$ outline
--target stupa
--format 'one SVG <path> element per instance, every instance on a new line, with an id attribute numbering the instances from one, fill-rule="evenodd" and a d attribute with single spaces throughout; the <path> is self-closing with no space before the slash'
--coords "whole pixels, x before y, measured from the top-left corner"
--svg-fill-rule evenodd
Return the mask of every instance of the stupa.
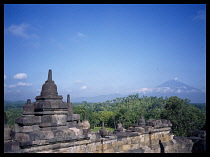
<path id="1" fill-rule="evenodd" d="M 52 79 L 52 70 L 49 70 L 48 74 L 48 78 L 43 85 L 41 91 L 40 96 L 36 96 L 36 102 L 31 103 L 31 101 L 29 98 L 23 108 L 23 115 L 17 119 L 12 132 L 12 137 L 15 141 L 19 142 L 21 148 L 24 148 L 36 146 L 45 145 L 58 142 L 63 142 L 67 141 L 89 139 L 89 132 L 85 131 L 83 133 L 83 129 L 80 123 L 80 114 L 73 114 L 73 107 L 70 101 L 70 95 L 67 96 L 67 102 L 62 101 L 63 97 L 58 94 L 56 85 Z"/>

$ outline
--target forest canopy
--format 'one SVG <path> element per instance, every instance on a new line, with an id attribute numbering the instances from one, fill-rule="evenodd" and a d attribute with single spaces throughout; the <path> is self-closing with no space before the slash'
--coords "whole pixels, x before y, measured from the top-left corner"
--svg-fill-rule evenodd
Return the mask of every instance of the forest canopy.
<path id="1" fill-rule="evenodd" d="M 86 117 L 90 124 L 92 128 L 101 126 L 101 122 L 104 121 L 105 126 L 115 129 L 118 122 L 121 122 L 125 128 L 137 124 L 141 115 L 143 115 L 146 121 L 150 119 L 167 119 L 171 121 L 172 125 L 172 131 L 175 136 L 191 136 L 193 131 L 197 129 L 201 129 L 205 127 L 206 117 L 206 104 L 191 104 L 188 99 L 181 99 L 175 96 L 170 98 L 156 97 L 151 96 L 151 97 L 144 96 L 139 98 L 138 94 L 134 95 L 129 95 L 128 97 L 118 98 L 100 103 L 89 103 L 85 101 L 81 103 L 73 103 L 74 114 L 80 114 L 82 122 L 84 119 L 84 114 L 86 114 Z M 22 116 L 22 107 L 24 104 L 21 105 L 20 103 L 16 105 L 7 102 L 4 106 L 4 111 L 6 112 L 8 125 L 11 127 L 13 126 L 16 118 Z"/>

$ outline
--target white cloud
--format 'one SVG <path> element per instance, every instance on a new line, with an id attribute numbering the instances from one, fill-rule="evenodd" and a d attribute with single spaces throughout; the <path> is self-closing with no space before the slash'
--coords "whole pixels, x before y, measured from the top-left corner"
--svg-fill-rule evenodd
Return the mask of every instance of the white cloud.
<path id="1" fill-rule="evenodd" d="M 178 77 L 175 77 L 174 79 L 175 81 L 178 80 Z"/>
<path id="2" fill-rule="evenodd" d="M 78 37 L 85 37 L 87 36 L 83 33 L 79 32 L 77 34 Z"/>
<path id="3" fill-rule="evenodd" d="M 197 11 L 197 12 L 193 19 L 196 20 L 202 20 L 206 21 L 206 10 L 201 10 Z"/>
<path id="4" fill-rule="evenodd" d="M 31 86 L 33 84 L 29 83 L 18 82 L 17 85 L 18 86 Z"/>
<path id="5" fill-rule="evenodd" d="M 28 24 L 22 23 L 23 24 L 15 25 L 13 24 L 9 26 L 7 30 L 9 30 L 7 31 L 13 35 L 21 37 L 26 39 L 31 38 L 36 38 L 39 36 L 35 34 L 28 33 L 29 29 L 30 28 L 35 29 L 33 28 Z"/>
<path id="6" fill-rule="evenodd" d="M 186 86 L 182 86 L 183 89 L 187 89 L 187 87 Z"/>
<path id="7" fill-rule="evenodd" d="M 76 80 L 76 81 L 73 82 L 75 83 L 82 83 L 84 82 L 80 80 Z"/>
<path id="8" fill-rule="evenodd" d="M 202 92 L 206 92 L 206 90 L 202 90 Z"/>
<path id="9" fill-rule="evenodd" d="M 154 88 L 142 88 L 138 89 L 129 91 L 130 92 L 137 92 L 144 93 L 153 91 Z"/>
<path id="10" fill-rule="evenodd" d="M 173 92 L 174 90 L 169 87 L 162 87 L 160 91 L 161 92 L 165 93 L 169 92 Z"/>
<path id="11" fill-rule="evenodd" d="M 11 34 L 25 38 L 28 38 L 30 36 L 26 33 L 26 29 L 27 29 L 29 25 L 27 24 L 21 24 L 19 25 L 11 25 L 8 29 L 8 30 Z"/>
<path id="12" fill-rule="evenodd" d="M 31 86 L 33 84 L 29 83 L 18 82 L 16 85 L 5 85 L 5 87 L 13 88 L 19 86 Z"/>
<path id="13" fill-rule="evenodd" d="M 23 79 L 27 78 L 27 74 L 23 73 L 19 73 L 13 76 L 15 80 L 16 79 Z"/>
<path id="14" fill-rule="evenodd" d="M 178 89 L 177 92 L 180 93 L 183 91 L 180 89 Z"/>
<path id="15" fill-rule="evenodd" d="M 143 93 L 146 94 L 144 93 L 154 92 L 158 92 L 162 93 L 173 92 L 174 90 L 172 88 L 168 87 L 159 87 L 155 88 L 142 88 L 134 90 L 128 91 L 131 93 L 136 92 Z"/>
<path id="16" fill-rule="evenodd" d="M 67 92 L 71 92 L 73 90 L 67 90 Z"/>
<path id="17" fill-rule="evenodd" d="M 80 87 L 81 90 L 83 90 L 87 89 L 87 86 L 84 86 Z"/>
<path id="18" fill-rule="evenodd" d="M 12 88 L 18 86 L 16 85 L 8 85 L 9 88 Z"/>
<path id="19" fill-rule="evenodd" d="M 6 74 L 5 76 L 4 74 L 4 81 L 7 77 Z"/>

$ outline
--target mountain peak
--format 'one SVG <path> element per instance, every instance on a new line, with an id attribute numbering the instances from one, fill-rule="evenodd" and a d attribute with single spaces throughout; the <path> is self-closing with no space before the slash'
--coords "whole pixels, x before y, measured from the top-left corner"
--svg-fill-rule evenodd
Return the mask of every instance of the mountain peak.
<path id="1" fill-rule="evenodd" d="M 200 92 L 200 89 L 195 88 L 188 85 L 179 81 L 176 79 L 173 79 L 169 80 L 157 86 L 159 89 L 159 87 L 163 87 L 178 88 L 182 88 L 190 90 L 199 90 Z"/>

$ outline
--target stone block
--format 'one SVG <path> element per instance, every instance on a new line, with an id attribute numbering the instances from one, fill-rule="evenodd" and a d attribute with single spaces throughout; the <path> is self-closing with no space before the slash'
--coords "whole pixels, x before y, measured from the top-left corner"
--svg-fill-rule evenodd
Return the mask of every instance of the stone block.
<path id="1" fill-rule="evenodd" d="M 127 140 L 127 144 L 130 145 L 131 143 L 131 138 L 128 138 Z"/>
<path id="2" fill-rule="evenodd" d="M 20 130 L 21 130 L 19 125 L 15 123 L 13 127 L 13 132 L 20 132 Z"/>
<path id="3" fill-rule="evenodd" d="M 45 116 L 41 116 L 41 122 L 44 123 L 52 123 L 53 119 L 52 121 L 52 115 L 43 115 Z"/>
<path id="4" fill-rule="evenodd" d="M 16 123 L 18 124 L 25 125 L 31 125 L 40 124 L 41 122 L 41 117 L 40 116 L 36 116 L 27 115 L 20 117 L 16 119 Z"/>
<path id="5" fill-rule="evenodd" d="M 53 135 L 54 133 L 54 138 L 63 138 L 64 136 L 64 134 L 62 130 L 52 130 Z"/>
<path id="6" fill-rule="evenodd" d="M 92 153 L 103 153 L 102 150 L 97 150 Z"/>
<path id="7" fill-rule="evenodd" d="M 22 133 L 27 132 L 32 132 L 40 129 L 39 125 L 25 126 L 21 126 L 17 124 L 16 123 L 13 127 L 13 131 L 16 132 L 24 132 Z"/>
<path id="8" fill-rule="evenodd" d="M 57 124 L 58 125 L 66 125 L 67 117 L 66 115 L 53 115 L 52 118 L 52 122 Z"/>
<path id="9" fill-rule="evenodd" d="M 33 115 L 34 113 L 34 105 L 32 104 L 25 104 L 23 107 L 23 115 Z"/>
<path id="10" fill-rule="evenodd" d="M 111 149 L 104 150 L 103 153 L 114 153 L 115 152 L 113 148 L 109 148 Z"/>
<path id="11" fill-rule="evenodd" d="M 34 141 L 44 139 L 44 137 L 45 137 L 43 132 L 39 131 L 35 131 L 28 134 L 29 135 L 30 141 Z"/>
<path id="12" fill-rule="evenodd" d="M 118 141 L 114 144 L 117 146 L 122 146 L 123 145 L 123 141 Z"/>
<path id="13" fill-rule="evenodd" d="M 122 151 L 125 151 L 126 152 L 130 150 L 131 146 L 132 145 L 127 144 L 129 145 L 122 145 Z"/>
<path id="14" fill-rule="evenodd" d="M 102 150 L 102 144 L 97 144 L 96 147 L 96 151 L 98 151 Z"/>
<path id="15" fill-rule="evenodd" d="M 41 111 L 43 109 L 68 109 L 68 107 L 67 103 L 66 103 L 61 100 L 57 100 L 59 101 L 45 101 L 35 102 L 34 107 L 35 111 Z"/>
<path id="16" fill-rule="evenodd" d="M 67 116 L 65 115 L 43 115 L 45 116 L 41 116 L 41 120 L 42 124 L 41 122 L 40 127 L 47 127 L 52 126 L 50 127 L 57 126 L 61 126 L 66 125 L 66 120 Z"/>
<path id="17" fill-rule="evenodd" d="M 67 120 L 68 122 L 75 121 L 79 121 L 80 119 L 80 115 L 78 114 L 68 114 L 67 116 Z"/>
<path id="18" fill-rule="evenodd" d="M 122 150 L 122 146 L 117 147 L 119 146 L 115 146 L 114 148 L 113 146 L 114 152 L 120 152 Z"/>
<path id="19" fill-rule="evenodd" d="M 23 142 L 30 141 L 30 138 L 28 134 L 24 133 L 16 133 L 15 132 L 14 137 L 17 142 Z"/>
<path id="20" fill-rule="evenodd" d="M 4 142 L 4 152 L 6 153 L 9 152 L 7 153 L 15 151 L 19 151 L 20 149 L 19 143 L 14 141 L 9 141 L 11 142 Z"/>
<path id="21" fill-rule="evenodd" d="M 31 126 L 23 126 L 21 130 L 21 132 L 32 132 L 33 131 L 33 127 Z"/>
<path id="22" fill-rule="evenodd" d="M 77 127 L 78 125 L 77 121 L 69 121 L 68 123 L 67 121 L 67 125 L 69 128 L 73 127 Z"/>
<path id="23" fill-rule="evenodd" d="M 46 141 L 48 140 L 35 140 L 37 141 L 32 141 L 32 145 L 41 145 L 50 144 Z"/>
<path id="24" fill-rule="evenodd" d="M 54 130 L 52 129 L 53 127 L 57 127 L 58 125 L 56 123 L 50 123 L 50 122 L 47 122 L 47 123 L 41 123 L 39 126 L 40 128 L 45 128 L 45 127 L 48 127 L 50 130 Z M 52 127 L 52 128 L 51 127 Z"/>
<path id="25" fill-rule="evenodd" d="M 42 139 L 47 140 L 45 139 L 50 139 L 54 138 L 54 135 L 52 131 L 42 131 L 43 135 Z"/>
<path id="26" fill-rule="evenodd" d="M 135 132 L 137 132 L 145 133 L 145 128 L 141 127 L 135 127 L 134 131 L 135 129 Z"/>
<path id="27" fill-rule="evenodd" d="M 105 150 L 110 148 L 110 144 L 108 143 L 104 144 L 103 145 L 103 149 Z"/>
<path id="28" fill-rule="evenodd" d="M 82 150 L 83 149 L 79 147 L 76 149 L 76 153 L 83 153 Z"/>
<path id="29" fill-rule="evenodd" d="M 82 129 L 74 128 L 69 128 L 68 130 L 70 131 L 70 135 L 74 137 L 78 136 L 83 135 L 83 130 Z"/>
<path id="30" fill-rule="evenodd" d="M 11 138 L 11 130 L 7 124 L 5 124 L 4 127 L 4 140 L 10 140 Z"/>

